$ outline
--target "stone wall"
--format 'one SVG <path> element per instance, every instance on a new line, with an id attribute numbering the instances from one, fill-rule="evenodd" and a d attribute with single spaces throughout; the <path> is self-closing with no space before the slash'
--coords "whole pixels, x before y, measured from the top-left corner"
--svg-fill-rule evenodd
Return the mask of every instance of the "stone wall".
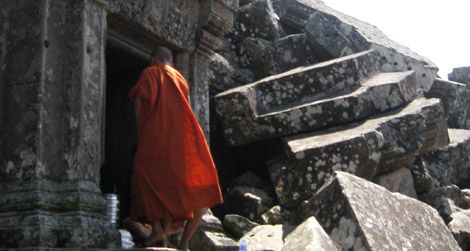
<path id="1" fill-rule="evenodd" d="M 103 131 L 105 99 L 105 49 L 108 35 L 124 32 L 108 25 L 110 20 L 115 25 L 120 22 L 127 24 L 122 28 L 140 34 L 133 39 L 139 46 L 134 49 L 144 56 L 156 43 L 170 47 L 176 54 L 177 64 L 190 82 L 193 107 L 207 134 L 209 129 L 207 60 L 221 43 L 221 38 L 231 24 L 231 7 L 225 2 L 217 0 L 193 1 L 186 0 L 170 1 L 33 0 L 17 1 L 2 0 L 0 14 L 0 138 L 1 146 L 0 165 L 0 248 L 29 247 L 109 247 L 115 244 L 117 233 L 104 217 L 105 202 L 98 185 L 100 181 L 100 168 L 103 161 Z"/>

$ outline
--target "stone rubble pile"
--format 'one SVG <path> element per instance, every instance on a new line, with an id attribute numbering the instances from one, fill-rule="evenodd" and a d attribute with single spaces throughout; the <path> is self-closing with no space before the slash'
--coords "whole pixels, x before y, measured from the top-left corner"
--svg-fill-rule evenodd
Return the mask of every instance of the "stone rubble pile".
<path id="1" fill-rule="evenodd" d="M 464 83 L 463 70 L 454 70 L 452 82 L 436 78 L 437 68 L 432 62 L 390 39 L 374 26 L 333 10 L 318 0 L 239 0 L 234 29 L 226 36 L 223 46 L 210 63 L 212 71 L 211 90 L 214 111 L 225 142 L 225 152 L 255 143 L 266 146 L 261 151 L 273 151 L 272 158 L 233 179 L 225 189 L 224 209 L 213 212 L 224 221 L 209 220 L 212 216 L 205 217 L 192 245 L 194 250 L 234 250 L 245 239 L 249 250 L 469 250 L 470 246 L 470 117 L 470 92 Z"/>

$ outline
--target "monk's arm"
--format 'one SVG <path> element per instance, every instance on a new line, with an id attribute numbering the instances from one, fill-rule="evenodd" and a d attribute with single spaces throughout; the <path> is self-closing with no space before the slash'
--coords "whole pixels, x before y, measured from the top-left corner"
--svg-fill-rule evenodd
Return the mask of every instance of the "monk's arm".
<path id="1" fill-rule="evenodd" d="M 141 112 L 140 114 L 142 104 L 142 100 L 138 97 L 137 97 L 134 103 L 134 111 L 136 119 L 137 131 L 137 135 L 139 134 L 140 124 L 140 118 Z"/>

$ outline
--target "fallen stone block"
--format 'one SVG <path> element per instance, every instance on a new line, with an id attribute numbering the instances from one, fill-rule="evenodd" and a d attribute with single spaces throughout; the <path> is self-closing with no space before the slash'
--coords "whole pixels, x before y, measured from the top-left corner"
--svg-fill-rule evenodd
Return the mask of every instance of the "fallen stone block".
<path id="1" fill-rule="evenodd" d="M 456 129 L 449 129 L 448 132 L 450 140 L 450 144 L 437 150 L 422 156 L 423 161 L 426 163 L 426 166 L 433 178 L 438 182 L 438 186 L 445 186 L 453 184 L 464 187 L 469 185 L 470 177 L 470 130 Z"/>
<path id="2" fill-rule="evenodd" d="M 412 174 L 415 186 L 415 189 L 418 195 L 423 194 L 430 191 L 431 190 L 438 187 L 438 181 L 434 179 L 428 169 L 426 164 L 420 156 L 418 156 L 415 161 L 411 169 Z"/>
<path id="3" fill-rule="evenodd" d="M 397 192 L 408 196 L 412 198 L 417 198 L 417 196 L 412 175 L 410 169 L 406 168 L 400 168 L 400 169 L 384 174 L 378 176 L 374 178 L 374 182 L 386 188 L 392 192 Z"/>
<path id="4" fill-rule="evenodd" d="M 458 68 L 454 68 L 452 72 L 448 74 L 448 79 L 451 81 L 453 81 L 466 84 L 466 85 L 470 85 L 470 67 L 460 67 Z"/>
<path id="5" fill-rule="evenodd" d="M 238 8 L 236 15 L 236 20 L 232 34 L 228 35 L 233 38 L 233 42 L 237 43 L 247 37 L 256 37 L 268 40 L 273 40 L 278 39 L 281 32 L 277 16 L 274 11 L 272 4 L 270 0 L 257 0 Z"/>
<path id="6" fill-rule="evenodd" d="M 297 27 L 298 32 L 307 31 L 307 36 L 312 42 L 313 47 L 323 47 L 318 52 L 327 52 L 330 56 L 334 58 L 361 51 L 372 49 L 377 51 L 382 56 L 381 65 L 382 71 L 389 72 L 412 70 L 416 72 L 417 83 L 419 87 L 426 91 L 430 88 L 437 74 L 438 68 L 428 59 L 418 54 L 406 47 L 392 40 L 376 27 L 328 7 L 321 1 L 313 0 L 299 0 L 295 1 L 287 1 L 286 9 L 281 16 L 281 21 L 291 27 Z"/>
<path id="7" fill-rule="evenodd" d="M 278 205 L 277 205 L 268 210 L 262 215 L 261 214 L 260 220 L 262 224 L 276 225 L 277 224 L 283 224 L 284 222 L 283 216 L 281 211 L 281 207 Z"/>
<path id="8" fill-rule="evenodd" d="M 307 41 L 307 38 L 305 34 L 301 33 L 302 34 L 295 34 L 284 37 L 273 42 L 273 60 L 272 68 L 270 71 L 270 75 L 275 75 L 295 68 L 309 65 L 313 65 L 322 61 L 326 61 L 319 57 Z"/>
<path id="9" fill-rule="evenodd" d="M 300 251 L 298 250 L 307 251 L 331 251 L 340 250 L 330 238 L 323 229 L 314 217 L 310 217 L 300 225 L 292 232 L 286 237 L 282 251 Z"/>
<path id="10" fill-rule="evenodd" d="M 443 104 L 449 128 L 453 128 L 470 129 L 470 92 L 467 86 L 463 84 L 455 82 L 447 81 L 440 79 L 436 79 L 433 84 L 431 88 L 425 95 L 426 97 L 431 98 L 437 98 L 441 99 Z"/>
<path id="11" fill-rule="evenodd" d="M 224 229 L 230 234 L 237 239 L 241 238 L 244 235 L 259 224 L 255 223 L 244 217 L 239 215 L 233 214 L 228 214 L 224 216 L 223 226 L 224 224 Z"/>
<path id="12" fill-rule="evenodd" d="M 379 113 L 385 112 L 401 106 L 415 98 L 415 84 L 413 72 L 399 72 L 395 73 L 381 73 L 362 83 L 362 86 L 348 93 L 337 93 L 330 97 L 325 96 L 329 91 L 323 93 L 317 93 L 315 100 L 311 100 L 316 91 L 310 86 L 302 85 L 297 89 L 290 85 L 288 80 L 278 82 L 273 79 L 266 79 L 266 83 L 256 83 L 222 93 L 216 96 L 216 109 L 221 120 L 225 138 L 230 145 L 238 145 L 258 140 L 289 135 L 355 122 Z M 285 75 L 303 79 L 307 73 L 289 72 Z M 338 88 L 338 82 L 337 85 L 332 84 L 333 88 Z M 285 109 L 280 105 L 284 103 Z M 284 83 L 282 88 L 280 83 Z"/>
<path id="13" fill-rule="evenodd" d="M 219 232 L 201 231 L 197 231 L 193 236 L 190 242 L 189 249 L 192 250 L 216 251 L 238 251 L 238 244 L 232 239 L 228 237 L 223 233 Z"/>
<path id="14" fill-rule="evenodd" d="M 386 189 L 371 182 L 347 173 L 337 171 L 331 181 L 327 184 L 313 197 L 304 203 L 299 210 L 300 219 L 306 219 L 314 215 L 331 239 L 340 245 L 342 250 L 461 250 L 458 244 L 435 209 L 421 202 L 398 193 L 391 193 Z"/>
<path id="15" fill-rule="evenodd" d="M 261 225 L 254 228 L 243 236 L 239 242 L 240 244 L 242 240 L 246 240 L 248 248 L 247 251 L 263 251 L 267 250 L 274 251 L 280 251 L 283 246 L 283 225 Z"/>
<path id="16" fill-rule="evenodd" d="M 261 215 L 274 205 L 274 203 L 272 198 L 264 191 L 260 189 L 240 186 L 235 187 L 228 192 L 226 200 L 227 207 L 231 211 L 228 213 L 233 213 L 241 215 L 255 221 L 259 221 Z"/>
<path id="17" fill-rule="evenodd" d="M 286 139 L 286 153 L 284 157 L 270 162 L 269 167 L 273 177 L 275 190 L 281 205 L 289 208 L 297 206 L 301 201 L 310 198 L 330 177 L 334 171 L 341 170 L 371 180 L 377 175 L 393 171 L 402 166 L 412 166 L 417 154 L 432 151 L 447 144 L 448 138 L 446 126 L 441 105 L 439 99 L 428 99 L 420 98 L 413 101 L 404 108 L 397 111 L 373 118 L 361 124 L 355 124 L 307 134 L 294 136 Z"/>
<path id="18" fill-rule="evenodd" d="M 419 197 L 420 200 L 435 208 L 446 223 L 450 222 L 453 218 L 454 214 L 461 211 L 465 209 L 470 209 L 470 196 L 469 196 L 455 185 L 451 185 L 449 186 L 441 187 L 433 189 L 427 193 L 424 194 Z"/>
<path id="19" fill-rule="evenodd" d="M 466 210 L 454 214 L 453 216 L 453 220 L 448 224 L 448 226 L 454 237 L 460 245 L 461 249 L 465 251 L 470 250 L 470 210 Z"/>

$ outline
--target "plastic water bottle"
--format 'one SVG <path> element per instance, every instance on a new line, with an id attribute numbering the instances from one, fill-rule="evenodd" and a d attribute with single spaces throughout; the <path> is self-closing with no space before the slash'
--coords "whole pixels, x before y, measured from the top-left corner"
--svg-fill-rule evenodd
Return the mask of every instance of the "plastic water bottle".
<path id="1" fill-rule="evenodd" d="M 247 251 L 247 241 L 244 239 L 242 239 L 239 247 L 239 251 Z"/>

